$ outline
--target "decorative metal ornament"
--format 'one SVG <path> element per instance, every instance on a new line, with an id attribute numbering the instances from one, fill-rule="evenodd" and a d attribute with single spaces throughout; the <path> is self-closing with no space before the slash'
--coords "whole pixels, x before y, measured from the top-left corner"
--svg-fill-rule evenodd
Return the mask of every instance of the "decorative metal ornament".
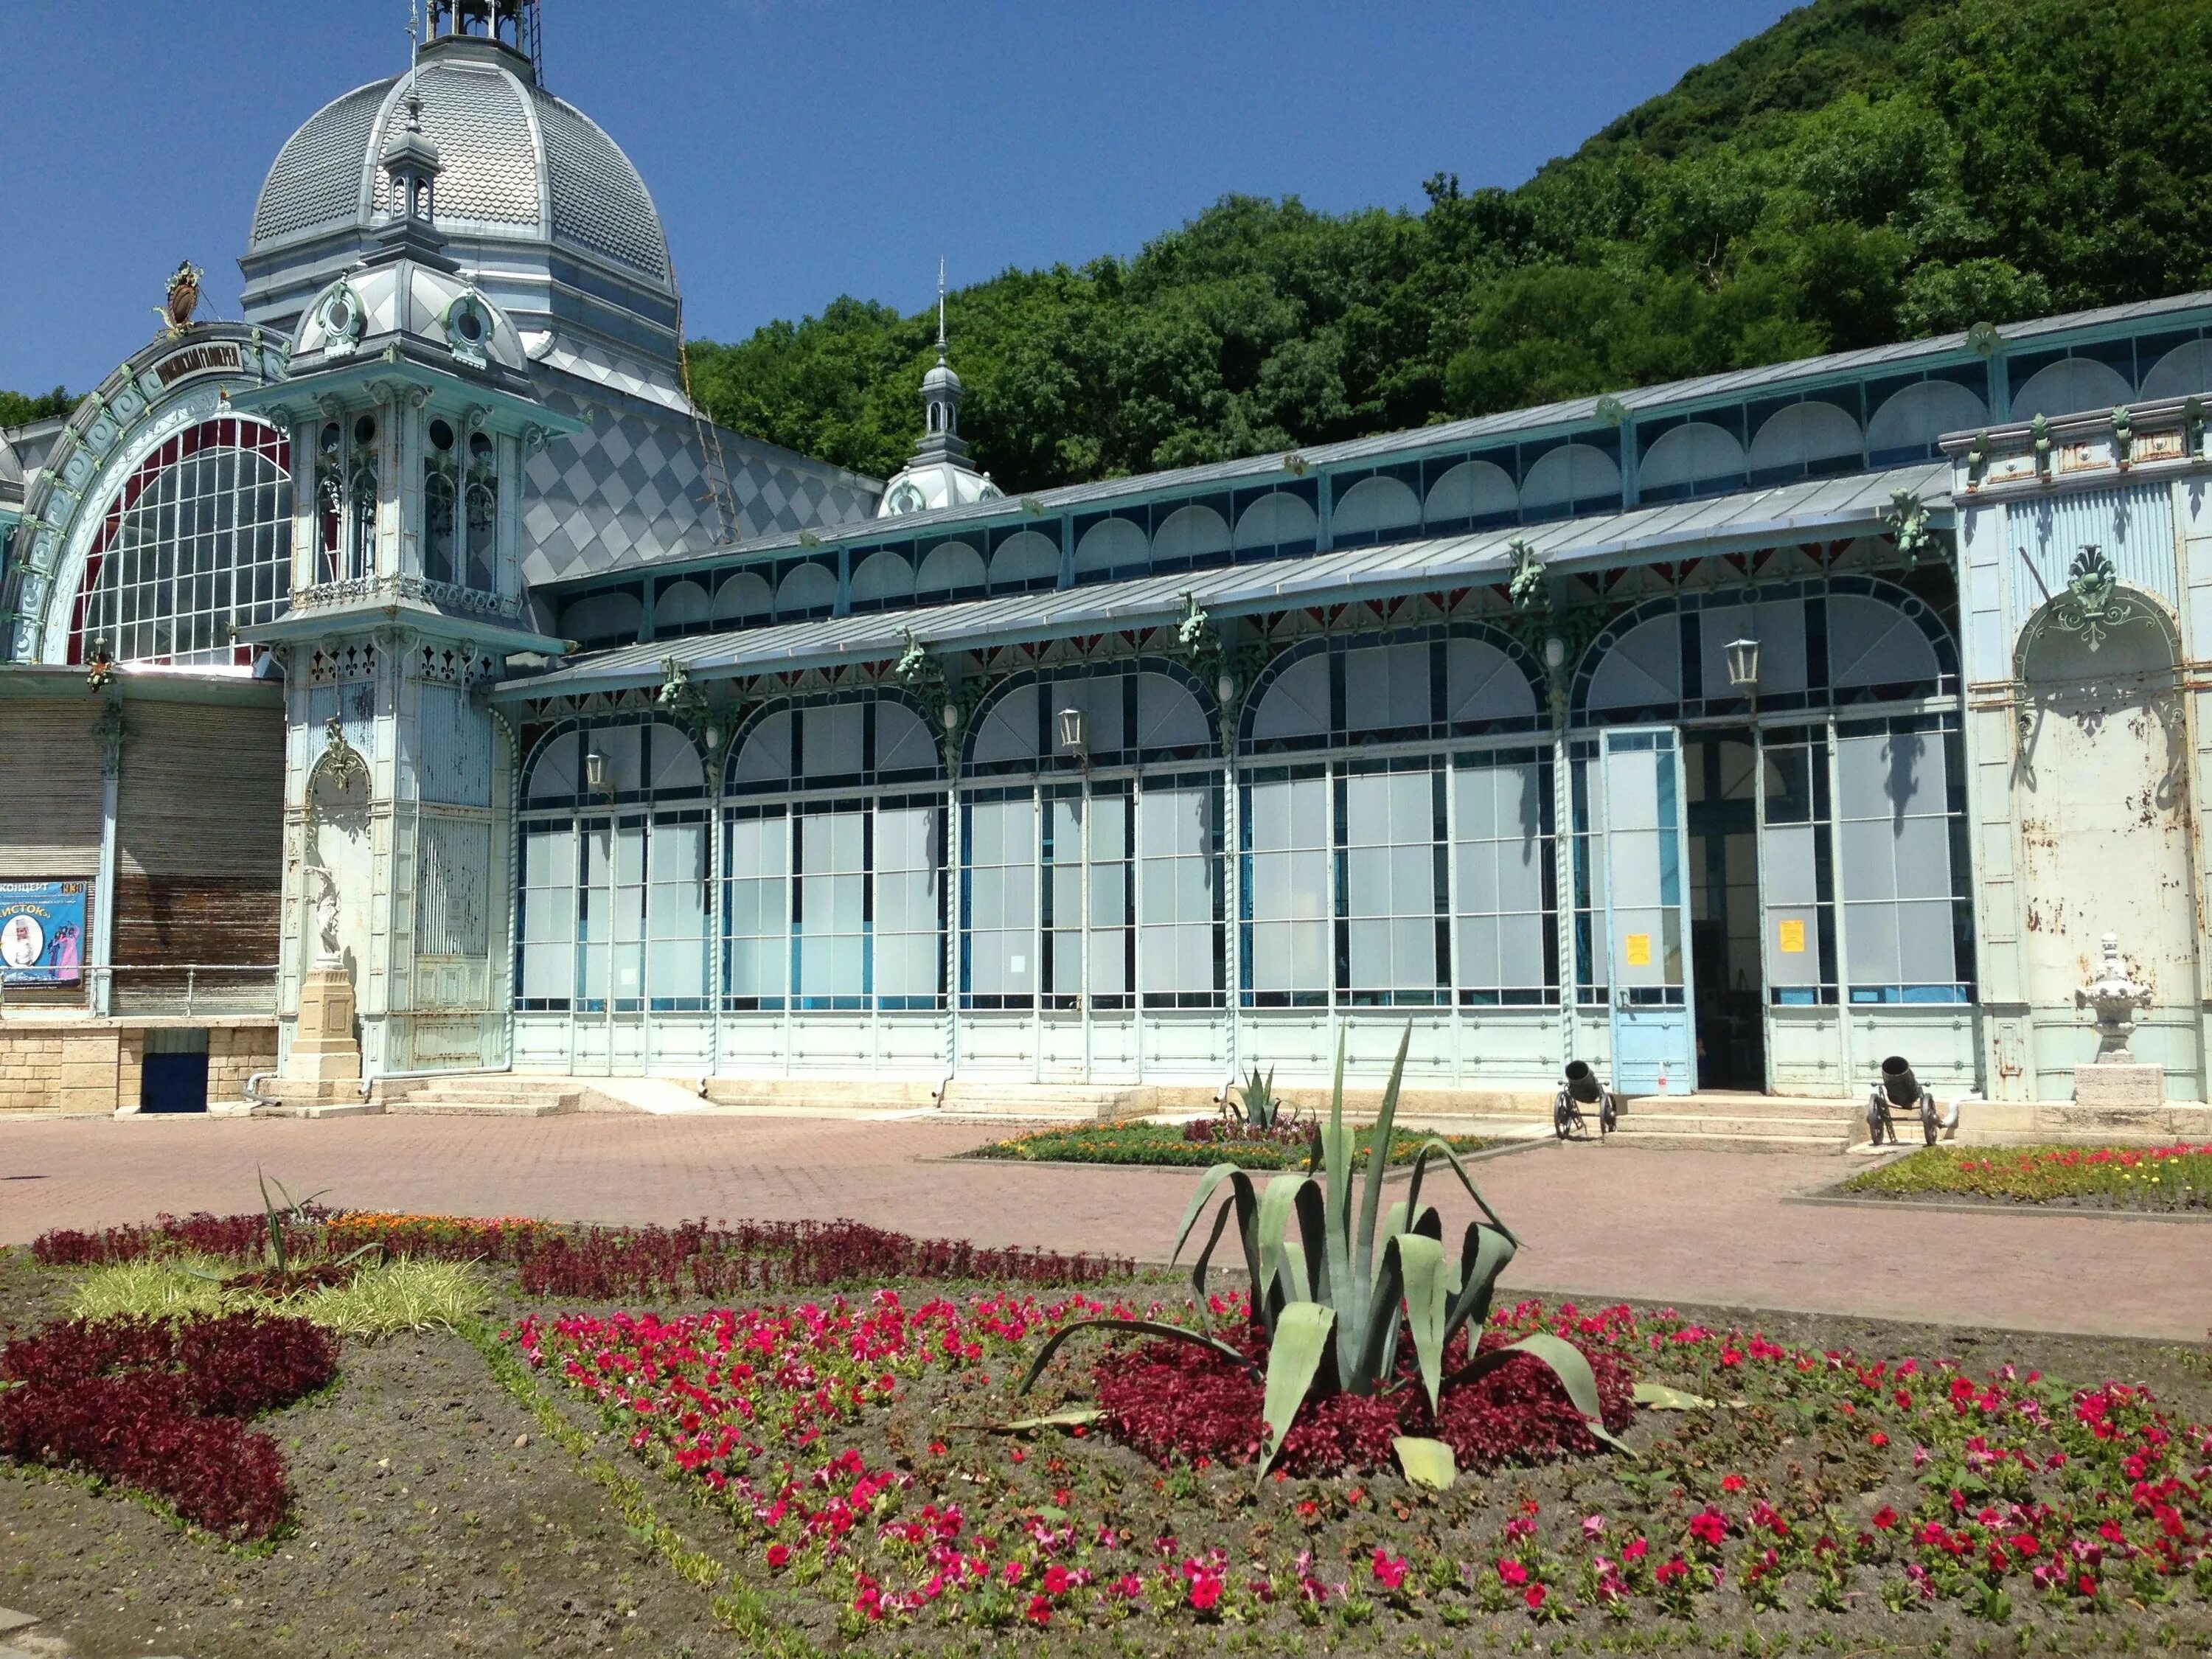
<path id="1" fill-rule="evenodd" d="M 311 826 L 319 820 L 319 787 L 326 777 L 332 789 L 341 793 L 349 791 L 357 784 L 366 791 L 371 781 L 367 760 L 345 738 L 342 717 L 333 714 L 325 721 L 325 747 L 310 769 L 307 793 L 307 821 Z"/>
<path id="2" fill-rule="evenodd" d="M 1893 490 L 1889 506 L 1881 510 L 1881 520 L 1890 530 L 1899 554 L 1907 569 L 1916 569 L 1921 555 L 1935 547 L 1936 537 L 1930 524 L 1930 511 L 1912 489 Z"/>
<path id="3" fill-rule="evenodd" d="M 2136 980 L 2128 969 L 2115 933 L 2106 933 L 2101 938 L 2101 957 L 2097 973 L 2089 983 L 2074 992 L 2076 1008 L 2093 1008 L 2100 1045 L 2095 1061 L 2113 1064 L 2130 1064 L 2133 1058 L 2128 1045 L 2135 1027 L 2134 1015 L 2138 1008 L 2149 1006 L 2154 994 L 2151 987 Z"/>
<path id="4" fill-rule="evenodd" d="M 1525 613 L 1549 611 L 1549 601 L 1545 568 L 1537 552 L 1524 538 L 1513 538 L 1507 548 L 1512 562 L 1508 587 L 1509 597 L 1516 611 Z"/>
<path id="5" fill-rule="evenodd" d="M 1224 652 L 1221 630 L 1190 591 L 1182 595 L 1186 610 L 1176 627 L 1176 647 L 1178 655 L 1204 681 L 1214 678 Z"/>
<path id="6" fill-rule="evenodd" d="M 167 282 L 164 305 L 155 313 L 163 319 L 166 336 L 172 339 L 182 338 L 190 327 L 201 298 L 201 283 L 205 272 L 188 261 L 182 261 Z"/>
<path id="7" fill-rule="evenodd" d="M 2149 618 L 2152 615 L 2142 599 L 2120 591 L 2117 572 L 2100 545 L 2087 543 L 2080 549 L 2069 569 L 2068 588 L 2045 609 L 2037 626 L 2079 637 L 2089 653 L 2099 651 L 2109 634 L 2118 627 Z"/>

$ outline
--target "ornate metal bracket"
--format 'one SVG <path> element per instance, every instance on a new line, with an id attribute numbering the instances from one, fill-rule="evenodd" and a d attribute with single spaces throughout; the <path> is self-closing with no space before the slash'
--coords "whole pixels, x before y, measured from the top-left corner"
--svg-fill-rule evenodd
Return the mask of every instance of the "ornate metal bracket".
<path id="1" fill-rule="evenodd" d="M 1906 569 L 1916 569 L 1921 556 L 1936 546 L 1936 535 L 1931 526 L 1929 509 L 1912 490 L 1902 489 L 1893 491 L 1889 506 L 1881 511 L 1881 520 L 1889 529 Z"/>
<path id="2" fill-rule="evenodd" d="M 342 717 L 333 714 L 325 723 L 325 746 L 311 768 L 307 781 L 306 810 L 310 825 L 318 821 L 318 785 L 327 777 L 335 789 L 342 792 L 351 788 L 357 781 L 365 790 L 370 783 L 370 771 L 365 757 L 345 739 Z"/>
<path id="3" fill-rule="evenodd" d="M 2120 591 L 2117 572 L 2100 545 L 2087 543 L 2080 549 L 2069 568 L 2068 587 L 2033 623 L 2024 646 L 2045 629 L 2078 636 L 2090 653 L 2098 651 L 2113 629 L 2154 617 L 2144 600 Z"/>

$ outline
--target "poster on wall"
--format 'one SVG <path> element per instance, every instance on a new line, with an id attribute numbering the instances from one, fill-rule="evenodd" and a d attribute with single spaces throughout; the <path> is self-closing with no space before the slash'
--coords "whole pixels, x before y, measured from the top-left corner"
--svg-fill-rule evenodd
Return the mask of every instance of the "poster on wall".
<path id="1" fill-rule="evenodd" d="M 88 883 L 76 882 L 0 883 L 0 981 L 8 986 L 74 985 L 81 982 Z"/>

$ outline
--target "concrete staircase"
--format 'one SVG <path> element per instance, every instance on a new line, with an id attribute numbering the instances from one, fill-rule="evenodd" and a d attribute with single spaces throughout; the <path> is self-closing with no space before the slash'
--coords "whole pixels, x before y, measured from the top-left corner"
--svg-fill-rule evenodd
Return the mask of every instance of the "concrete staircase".
<path id="1" fill-rule="evenodd" d="M 935 1109 L 939 1083 L 927 1080 L 825 1077 L 741 1078 L 706 1079 L 703 1100 L 712 1106 L 744 1109 L 772 1115 L 789 1115 L 908 1113 Z"/>
<path id="2" fill-rule="evenodd" d="M 385 1112 L 391 1115 L 471 1115 L 505 1118 L 534 1118 L 573 1114 L 583 1107 L 583 1090 L 568 1079 L 485 1073 L 380 1083 L 379 1092 Z"/>
<path id="3" fill-rule="evenodd" d="M 1625 1144 L 1647 1146 L 1758 1152 L 1844 1152 L 1854 1138 L 1863 1138 L 1863 1104 L 1849 1100 L 1790 1097 L 1711 1091 L 1685 1097 L 1642 1097 L 1624 1102 L 1615 1135 Z M 1917 1121 L 1909 1126 L 1917 1142 L 1919 1129 Z M 1908 1126 L 1899 1123 L 1900 1140 Z"/>
<path id="4" fill-rule="evenodd" d="M 947 1086 L 939 1109 L 944 1116 L 963 1120 L 1046 1123 L 1110 1123 L 1146 1115 L 1158 1108 L 1152 1091 L 1143 1087 L 956 1079 Z"/>

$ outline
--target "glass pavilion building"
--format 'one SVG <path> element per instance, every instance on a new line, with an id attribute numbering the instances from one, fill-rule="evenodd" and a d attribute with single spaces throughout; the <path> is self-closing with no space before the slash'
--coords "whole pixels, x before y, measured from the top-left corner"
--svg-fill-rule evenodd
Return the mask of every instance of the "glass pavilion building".
<path id="1" fill-rule="evenodd" d="M 69 724 L 94 698 L 258 708 L 270 758 L 256 956 L 283 1069 L 328 888 L 370 1073 L 471 1071 L 1212 1090 L 1240 1066 L 1317 1079 L 1337 1046 L 1382 1057 L 1411 1022 L 1413 1084 L 1478 1096 L 1541 1090 L 1580 1056 L 1633 1094 L 1726 1089 L 1839 1097 L 1901 1051 L 1938 1090 L 2059 1101 L 2097 1042 L 2072 1005 L 2107 932 L 2154 991 L 2134 1040 L 2178 1099 L 2203 1099 L 2206 992 L 2197 625 L 2212 626 L 2212 506 L 2202 398 L 2212 395 L 2212 295 L 2199 295 L 1758 369 L 1220 465 L 1006 497 L 968 462 L 951 362 L 927 376 L 914 462 L 885 483 L 713 428 L 683 390 L 678 289 L 650 194 L 611 139 L 539 82 L 526 3 L 444 6 L 414 73 L 346 94 L 299 130 L 270 172 L 246 252 L 248 318 L 157 340 L 62 422 L 7 435 L 9 720 Z M 92 908 L 85 1013 L 119 1020 L 130 894 L 113 810 L 83 861 Z M 0 882 L 71 875 L 54 839 L 18 836 Z"/>

